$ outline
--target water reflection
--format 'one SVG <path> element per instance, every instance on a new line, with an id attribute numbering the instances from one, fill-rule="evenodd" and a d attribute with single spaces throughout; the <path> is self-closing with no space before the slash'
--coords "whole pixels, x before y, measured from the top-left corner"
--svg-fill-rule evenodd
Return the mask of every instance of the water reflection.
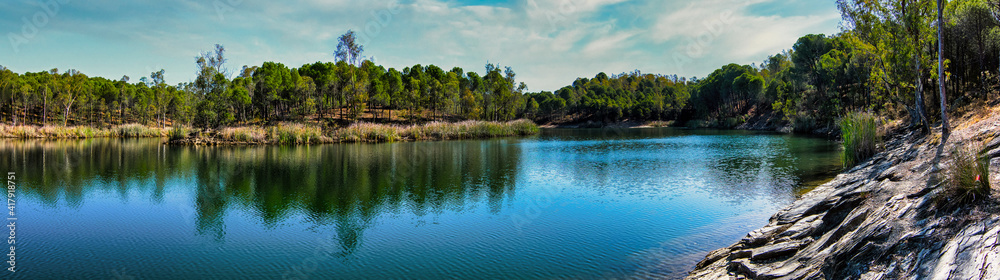
<path id="1" fill-rule="evenodd" d="M 194 278 L 278 278 L 314 255 L 318 246 L 326 252 L 311 277 L 395 279 L 423 278 L 512 279 L 670 277 L 683 274 L 704 251 L 725 246 L 766 222 L 768 215 L 793 199 L 804 180 L 823 175 L 841 166 L 834 142 L 807 138 L 740 132 L 644 129 L 640 130 L 549 130 L 528 139 L 295 147 L 176 147 L 159 145 L 160 140 L 0 141 L 0 169 L 17 172 L 25 217 L 24 238 L 33 242 L 23 256 L 35 269 L 23 275 L 29 279 L 54 278 L 108 278 L 112 270 L 142 272 L 141 278 L 183 279 Z M 170 268 L 179 264 L 191 270 L 178 271 Z"/>
<path id="2" fill-rule="evenodd" d="M 132 190 L 151 194 L 150 201 L 163 202 L 167 182 L 176 179 L 178 185 L 194 185 L 193 217 L 198 234 L 209 236 L 221 241 L 225 238 L 227 209 L 249 208 L 263 226 L 273 228 L 295 213 L 304 213 L 315 226 L 335 225 L 343 252 L 352 252 L 357 248 L 365 230 L 380 214 L 404 211 L 420 216 L 443 211 L 461 212 L 468 205 L 487 203 L 492 213 L 500 213 L 504 199 L 513 197 L 521 150 L 503 140 L 490 141 L 411 143 L 379 145 L 340 145 L 284 147 L 177 147 L 158 145 L 158 140 L 128 140 L 94 139 L 79 141 L 0 141 L 0 155 L 4 155 L 0 168 L 17 172 L 24 181 L 22 192 L 56 208 L 61 199 L 70 207 L 79 207 L 89 193 L 112 190 L 127 201 Z"/>
<path id="3" fill-rule="evenodd" d="M 669 129 L 629 129 L 625 130 L 562 129 L 545 131 L 537 142 L 526 144 L 527 162 L 534 162 L 536 158 L 546 159 L 541 168 L 558 170 L 557 174 L 569 174 L 575 185 L 591 187 L 602 193 L 614 192 L 638 195 L 666 194 L 668 198 L 677 192 L 695 189 L 706 191 L 733 204 L 739 204 L 748 199 L 763 197 L 781 203 L 800 195 L 799 189 L 814 187 L 808 184 L 819 178 L 831 178 L 840 171 L 841 161 L 839 147 L 835 142 L 812 138 L 763 132 Z"/>

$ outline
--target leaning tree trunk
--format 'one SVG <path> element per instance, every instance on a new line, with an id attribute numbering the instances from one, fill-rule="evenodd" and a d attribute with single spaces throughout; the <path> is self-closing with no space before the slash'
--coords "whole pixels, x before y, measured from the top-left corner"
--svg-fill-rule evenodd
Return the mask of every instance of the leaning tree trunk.
<path id="1" fill-rule="evenodd" d="M 938 56 L 939 68 L 940 102 L 942 118 L 942 135 L 948 135 L 950 129 L 947 114 L 945 83 L 944 69 L 943 46 L 943 9 L 942 0 L 937 0 L 938 8 Z"/>

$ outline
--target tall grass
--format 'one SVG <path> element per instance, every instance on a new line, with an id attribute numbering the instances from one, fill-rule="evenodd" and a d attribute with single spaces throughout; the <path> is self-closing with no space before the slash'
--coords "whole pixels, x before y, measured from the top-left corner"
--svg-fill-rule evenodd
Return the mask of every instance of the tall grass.
<path id="1" fill-rule="evenodd" d="M 294 123 L 290 124 L 280 124 L 270 128 L 272 141 L 281 144 L 305 144 L 330 142 L 333 140 L 324 136 L 320 127 Z"/>
<path id="2" fill-rule="evenodd" d="M 168 135 L 170 141 L 182 139 L 186 137 L 190 134 L 190 128 L 183 126 L 175 126 L 169 130 Z"/>
<path id="3" fill-rule="evenodd" d="M 137 124 L 128 124 L 124 125 L 120 125 L 109 128 L 98 128 L 83 126 L 72 126 L 68 127 L 60 126 L 47 126 L 43 127 L 35 126 L 20 126 L 0 125 L 0 137 L 5 138 L 98 138 L 112 137 L 127 138 L 152 137 L 162 137 L 167 135 L 167 129 L 149 127 Z"/>
<path id="4" fill-rule="evenodd" d="M 646 124 L 648 125 L 648 126 L 656 128 L 670 127 L 674 126 L 675 122 L 676 121 L 661 121 L 657 120 L 659 121 L 652 121 Z"/>
<path id="5" fill-rule="evenodd" d="M 165 129 L 156 128 L 148 127 L 143 125 L 137 124 L 126 124 L 124 125 L 119 125 L 111 128 L 111 136 L 115 137 L 124 138 L 137 138 L 158 137 L 162 137 L 167 134 Z"/>
<path id="6" fill-rule="evenodd" d="M 870 113 L 865 113 L 853 112 L 844 117 L 840 122 L 840 127 L 842 132 L 844 151 L 844 163 L 846 167 L 853 166 L 875 155 L 882 144 L 882 136 L 879 131 L 879 122 L 876 116 Z"/>
<path id="7" fill-rule="evenodd" d="M 957 191 L 956 197 L 961 201 L 971 201 L 983 198 L 988 197 L 991 189 L 989 177 L 989 159 L 983 150 L 981 145 L 974 144 L 955 148 L 952 153 L 952 161 L 948 168 L 948 174 L 953 190 Z"/>
<path id="8" fill-rule="evenodd" d="M 418 141 L 425 140 L 481 139 L 486 138 L 530 135 L 539 133 L 538 126 L 529 120 L 515 120 L 517 121 L 505 122 L 468 121 L 455 123 L 433 122 L 422 125 L 402 126 L 366 123 L 358 123 L 337 131 L 334 136 L 341 142 L 392 142 L 410 140 Z"/>
<path id="9" fill-rule="evenodd" d="M 332 142 L 331 138 L 324 136 L 321 127 L 301 124 L 287 124 L 283 123 L 278 125 L 266 128 L 260 127 L 233 127 L 220 129 L 215 136 L 218 140 L 224 142 L 250 144 L 301 144 L 324 143 Z"/>
<path id="10" fill-rule="evenodd" d="M 262 143 L 268 141 L 268 133 L 266 129 L 258 127 L 231 127 L 222 129 L 217 133 L 220 140 L 231 142 L 252 143 Z"/>

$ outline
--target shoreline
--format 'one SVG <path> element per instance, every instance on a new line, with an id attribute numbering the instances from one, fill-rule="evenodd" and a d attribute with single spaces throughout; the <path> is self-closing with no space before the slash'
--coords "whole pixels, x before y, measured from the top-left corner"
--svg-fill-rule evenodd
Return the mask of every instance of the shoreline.
<path id="1" fill-rule="evenodd" d="M 242 146 L 296 144 L 372 143 L 483 139 L 536 135 L 539 131 L 539 126 L 530 121 L 521 119 L 505 122 L 479 121 L 445 122 L 430 122 L 422 124 L 405 126 L 401 125 L 359 122 L 346 127 L 331 129 L 316 125 L 300 123 L 283 123 L 267 126 L 252 126 L 193 129 L 185 126 L 171 127 L 153 127 L 137 124 L 116 125 L 104 128 L 89 126 L 56 126 L 14 125 L 0 124 L 0 139 L 42 139 L 51 140 L 113 138 L 121 139 L 140 138 L 169 138 L 162 144 L 173 145 L 207 145 L 218 146 L 223 145 Z"/>
<path id="2" fill-rule="evenodd" d="M 923 135 L 919 132 L 898 133 L 890 137 L 883 152 L 841 173 L 833 180 L 817 187 L 771 217 L 767 225 L 751 232 L 733 245 L 710 252 L 688 275 L 687 279 L 897 279 L 923 278 L 944 279 L 1000 279 L 1000 267 L 988 265 L 1000 263 L 1000 208 L 996 185 L 1000 163 L 1000 114 L 994 111 L 982 119 L 956 122 L 952 134 L 943 140 L 937 134 Z M 994 187 L 992 196 L 976 203 L 957 202 L 949 192 L 950 188 L 945 180 L 952 149 L 983 142 L 986 156 L 991 165 L 989 175 Z"/>
<path id="3" fill-rule="evenodd" d="M 756 115 L 734 126 L 720 126 L 717 121 L 689 120 L 682 125 L 678 125 L 679 121 L 675 120 L 667 121 L 633 121 L 629 120 L 617 122 L 574 121 L 560 122 L 550 122 L 539 126 L 540 128 L 551 129 L 625 129 L 658 128 L 704 129 L 727 130 L 760 131 L 787 134 L 794 134 L 807 135 L 832 139 L 837 139 L 840 135 L 839 127 L 831 126 L 820 126 L 813 129 L 798 130 L 789 122 L 782 119 L 771 113 Z"/>
<path id="4" fill-rule="evenodd" d="M 164 144 L 170 145 L 217 146 L 224 145 L 240 146 L 306 144 L 365 143 L 380 143 L 453 140 L 485 139 L 533 135 L 539 133 L 539 127 L 529 120 L 515 120 L 506 122 L 468 121 L 451 123 L 443 122 L 432 122 L 419 125 L 404 126 L 372 123 L 356 123 L 349 126 L 329 131 L 320 127 L 300 124 L 280 124 L 268 127 L 237 127 L 198 131 L 193 133 L 185 133 L 184 137 L 174 136 Z"/>
<path id="5" fill-rule="evenodd" d="M 63 126 L 49 125 L 45 126 L 27 125 L 18 125 L 0 124 L 0 139 L 80 139 L 103 138 L 158 138 L 167 137 L 172 127 L 155 127 L 138 124 L 131 124 L 113 125 L 105 127 L 85 126 Z"/>

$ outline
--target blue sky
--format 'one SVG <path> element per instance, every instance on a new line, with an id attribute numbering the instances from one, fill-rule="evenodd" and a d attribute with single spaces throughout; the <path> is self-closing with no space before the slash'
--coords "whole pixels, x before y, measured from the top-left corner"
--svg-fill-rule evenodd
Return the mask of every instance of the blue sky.
<path id="1" fill-rule="evenodd" d="M 799 36 L 814 33 L 838 33 L 840 18 L 833 0 L 717 0 L 689 1 L 657 0 L 381 0 L 359 1 L 333 0 L 292 0 L 288 1 L 232 0 L 116 1 L 106 0 L 10 0 L 0 4 L 0 29 L 7 40 L 0 44 L 0 64 L 17 72 L 77 69 L 88 75 L 117 79 L 126 74 L 135 81 L 163 68 L 169 84 L 191 81 L 196 74 L 194 56 L 220 42 L 228 49 L 228 67 L 235 72 L 244 65 L 260 65 L 265 61 L 275 61 L 294 67 L 318 61 L 332 61 L 337 37 L 351 28 L 363 36 L 367 55 L 379 64 L 399 69 L 416 64 L 434 64 L 446 69 L 456 66 L 481 73 L 487 61 L 514 67 L 518 80 L 526 82 L 532 91 L 557 89 L 580 77 L 593 77 L 596 73 L 646 72 L 701 77 L 727 63 L 755 64 L 791 46 Z"/>

